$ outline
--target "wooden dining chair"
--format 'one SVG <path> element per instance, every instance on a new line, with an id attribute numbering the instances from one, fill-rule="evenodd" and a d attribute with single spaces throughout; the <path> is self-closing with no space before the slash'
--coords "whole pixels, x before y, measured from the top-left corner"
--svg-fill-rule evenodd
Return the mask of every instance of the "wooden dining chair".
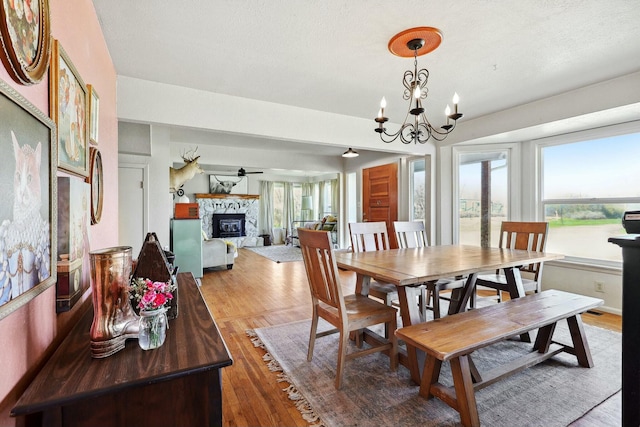
<path id="1" fill-rule="evenodd" d="M 349 228 L 352 251 L 355 253 L 390 249 L 390 246 L 385 222 L 364 222 L 360 223 L 349 223 Z M 387 305 L 391 306 L 393 301 L 398 299 L 398 293 L 395 285 L 371 280 L 369 290 L 369 295 L 381 300 Z"/>
<path id="2" fill-rule="evenodd" d="M 390 369 L 395 372 L 398 362 L 398 351 L 397 340 L 393 332 L 381 344 L 348 353 L 350 332 L 355 332 L 358 336 L 361 330 L 370 326 L 384 323 L 386 328 L 392 331 L 397 329 L 397 312 L 394 308 L 359 294 L 343 295 L 339 272 L 334 255 L 330 232 L 298 228 L 298 235 L 312 298 L 313 308 L 312 320 L 307 360 L 312 360 L 316 337 L 321 337 L 335 333 L 340 333 L 335 389 L 341 389 L 345 361 L 377 352 L 389 351 Z M 318 318 L 323 318 L 335 328 L 318 334 Z"/>
<path id="3" fill-rule="evenodd" d="M 544 252 L 546 244 L 546 238 L 548 234 L 548 222 L 520 222 L 502 221 L 499 242 L 499 247 L 506 249 L 517 249 Z M 528 274 L 530 278 L 522 277 L 523 285 L 525 292 L 533 292 L 537 293 L 541 291 L 541 279 L 543 263 L 535 263 L 526 265 L 520 267 L 520 271 Z M 504 274 L 500 274 L 500 270 L 496 270 L 495 274 L 485 275 L 479 275 L 476 282 L 476 286 L 481 286 L 491 288 L 497 291 L 498 302 L 502 302 L 502 291 L 509 291 L 507 281 Z"/>
<path id="4" fill-rule="evenodd" d="M 421 315 L 426 321 L 426 308 L 432 308 L 434 319 L 441 318 L 440 305 L 440 299 L 444 299 L 450 301 L 448 297 L 441 295 L 441 291 L 458 289 L 462 289 L 465 284 L 465 279 L 450 278 L 433 281 L 425 282 L 426 291 L 422 295 L 420 305 Z M 423 221 L 394 221 L 394 229 L 397 241 L 400 248 L 417 248 L 430 246 Z M 475 307 L 475 299 L 472 294 L 471 301 L 471 307 Z M 431 301 L 431 306 L 427 307 L 428 301 Z"/>

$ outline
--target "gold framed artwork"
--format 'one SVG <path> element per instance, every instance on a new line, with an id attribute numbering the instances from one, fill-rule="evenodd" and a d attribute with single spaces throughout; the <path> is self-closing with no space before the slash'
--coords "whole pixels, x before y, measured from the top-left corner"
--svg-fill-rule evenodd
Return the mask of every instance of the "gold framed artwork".
<path id="1" fill-rule="evenodd" d="M 94 144 L 98 144 L 99 120 L 99 97 L 93 85 L 88 84 L 87 89 L 89 93 L 89 138 L 90 142 Z"/>
<path id="2" fill-rule="evenodd" d="M 91 198 L 91 224 L 95 224 L 99 223 L 101 218 L 103 205 L 103 170 L 101 154 L 98 149 L 94 147 L 90 147 L 90 170 Z"/>
<path id="3" fill-rule="evenodd" d="M 58 40 L 53 40 L 52 50 L 50 80 L 50 109 L 52 118 L 56 124 L 58 137 L 58 168 L 65 171 L 84 177 L 88 177 L 89 171 L 88 128 L 86 119 L 87 115 L 88 94 L 86 86 L 70 59 Z"/>
<path id="4" fill-rule="evenodd" d="M 37 296 L 56 282 L 57 226 L 56 131 L 53 121 L 4 82 L 0 80 L 0 192 L 4 197 L 0 207 L 0 260 L 0 314 L 0 320 Z"/>
<path id="5" fill-rule="evenodd" d="M 18 1 L 14 0 L 1 0 L 0 5 L 0 32 L 3 49 L 2 61 L 11 77 L 17 82 L 26 85 L 31 85 L 41 81 L 49 66 L 51 41 L 50 32 L 50 21 L 49 0 Z"/>

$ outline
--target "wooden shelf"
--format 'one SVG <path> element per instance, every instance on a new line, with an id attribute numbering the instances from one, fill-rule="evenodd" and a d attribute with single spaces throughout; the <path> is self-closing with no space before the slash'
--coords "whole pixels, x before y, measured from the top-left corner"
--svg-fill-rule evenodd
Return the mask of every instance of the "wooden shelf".
<path id="1" fill-rule="evenodd" d="M 93 318 L 93 310 L 88 310 L 27 389 L 11 412 L 11 416 L 25 416 L 25 426 L 94 426 L 98 425 L 165 426 L 209 426 L 222 425 L 222 398 L 220 369 L 233 363 L 225 344 L 191 273 L 178 273 L 179 316 L 169 322 L 166 340 L 163 346 L 155 350 L 143 351 L 135 340 L 128 340 L 124 349 L 104 359 L 92 359 L 90 351 L 90 329 Z M 155 408 L 143 412 L 140 408 Z"/>

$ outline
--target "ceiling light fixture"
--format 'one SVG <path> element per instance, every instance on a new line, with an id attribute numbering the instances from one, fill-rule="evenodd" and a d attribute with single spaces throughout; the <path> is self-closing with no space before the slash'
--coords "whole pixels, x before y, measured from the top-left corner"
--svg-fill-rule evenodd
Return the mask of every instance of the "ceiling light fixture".
<path id="1" fill-rule="evenodd" d="M 453 114 L 448 104 L 445 111 L 446 123 L 439 129 L 432 127 L 424 112 L 422 100 L 427 98 L 428 90 L 426 86 L 429 75 L 429 71 L 425 68 L 418 70 L 417 63 L 417 57 L 428 53 L 436 49 L 442 41 L 442 33 L 438 29 L 431 27 L 418 27 L 403 31 L 392 37 L 388 45 L 389 51 L 396 56 L 405 57 L 414 57 L 414 71 L 409 70 L 405 71 L 403 80 L 404 90 L 403 99 L 409 101 L 409 107 L 403 123 L 399 130 L 395 133 L 387 133 L 383 124 L 389 120 L 383 113 L 386 106 L 386 99 L 382 98 L 378 115 L 375 119 L 379 126 L 374 130 L 379 133 L 383 142 L 390 143 L 394 141 L 399 137 L 403 144 L 416 143 L 424 144 L 432 137 L 438 141 L 444 140 L 455 127 L 458 119 L 464 116 L 458 110 L 459 97 L 456 92 L 453 97 L 453 103 L 454 109 Z M 413 119 L 409 118 L 411 113 Z"/>
<path id="2" fill-rule="evenodd" d="M 351 148 L 350 147 L 347 151 L 342 154 L 342 157 L 347 158 L 359 157 L 359 153 L 355 151 Z"/>

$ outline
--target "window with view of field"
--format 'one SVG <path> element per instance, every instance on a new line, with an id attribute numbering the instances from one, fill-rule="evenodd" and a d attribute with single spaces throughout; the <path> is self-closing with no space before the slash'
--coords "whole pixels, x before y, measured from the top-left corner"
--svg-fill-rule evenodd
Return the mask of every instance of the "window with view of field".
<path id="1" fill-rule="evenodd" d="M 577 258 L 607 261 L 621 261 L 621 252 L 618 246 L 608 243 L 608 238 L 626 234 L 621 222 L 624 211 L 640 209 L 640 168 L 637 162 L 640 157 L 640 133 L 629 134 L 557 145 L 540 146 L 541 206 L 543 216 L 550 226 L 546 250 Z"/>
<path id="2" fill-rule="evenodd" d="M 477 246 L 482 246 L 482 191 L 483 181 L 488 188 L 485 211 L 488 218 L 487 245 L 497 247 L 499 242 L 499 234 L 501 222 L 508 219 L 508 165 L 507 160 L 508 156 L 506 151 L 499 151 L 495 152 L 472 152 L 460 154 L 458 171 L 459 177 L 458 185 L 459 191 L 459 230 L 458 243 Z"/>

